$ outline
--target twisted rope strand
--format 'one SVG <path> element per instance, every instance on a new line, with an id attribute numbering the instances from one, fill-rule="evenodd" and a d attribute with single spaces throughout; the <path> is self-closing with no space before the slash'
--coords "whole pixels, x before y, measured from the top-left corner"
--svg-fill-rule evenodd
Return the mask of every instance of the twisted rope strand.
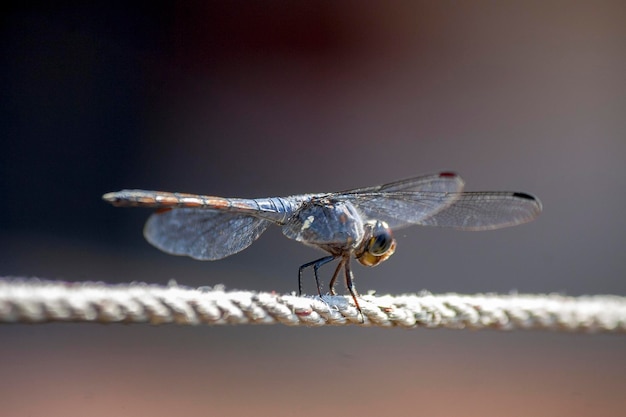
<path id="1" fill-rule="evenodd" d="M 350 325 L 415 328 L 483 329 L 487 328 L 503 330 L 526 329 L 538 329 L 562 331 L 626 333 L 626 297 L 607 295 L 569 297 L 557 294 L 534 295 L 528 294 L 479 294 L 473 295 L 447 294 L 435 295 L 425 292 L 419 294 L 374 296 L 366 295 L 359 298 L 363 316 L 356 309 L 351 298 L 342 296 L 304 297 L 263 292 L 241 291 L 225 291 L 222 286 L 194 288 L 180 286 L 175 283 L 165 286 L 136 283 L 111 285 L 100 282 L 73 283 L 32 279 L 6 279 L 0 279 L 0 323 L 30 323 L 71 322 L 177 324 L 196 325 L 272 324 L 279 323 L 292 326 Z"/>

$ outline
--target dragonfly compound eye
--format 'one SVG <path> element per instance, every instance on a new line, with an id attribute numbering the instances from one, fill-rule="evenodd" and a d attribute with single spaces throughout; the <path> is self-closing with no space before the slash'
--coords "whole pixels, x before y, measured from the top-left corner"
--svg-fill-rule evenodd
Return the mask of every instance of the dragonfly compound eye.
<path id="1" fill-rule="evenodd" d="M 384 230 L 369 239 L 367 251 L 372 255 L 379 256 L 385 254 L 391 247 L 393 242 L 393 238 L 387 230 Z"/>
<path id="2" fill-rule="evenodd" d="M 395 240 L 392 235 L 390 228 L 383 222 L 377 221 L 366 225 L 366 233 L 370 235 L 365 240 L 362 248 L 362 252 L 357 253 L 357 258 L 360 263 L 367 266 L 374 266 L 387 259 L 394 253 L 396 244 Z"/>

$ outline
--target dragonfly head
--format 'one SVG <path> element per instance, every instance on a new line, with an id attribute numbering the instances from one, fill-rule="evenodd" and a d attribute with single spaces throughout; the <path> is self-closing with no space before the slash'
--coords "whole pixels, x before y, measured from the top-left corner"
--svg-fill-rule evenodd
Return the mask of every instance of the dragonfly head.
<path id="1" fill-rule="evenodd" d="M 365 236 L 362 243 L 356 252 L 356 259 L 362 264 L 366 266 L 375 266 L 389 258 L 395 252 L 396 242 L 392 234 L 391 230 L 384 221 L 369 221 L 364 225 L 365 231 Z"/>

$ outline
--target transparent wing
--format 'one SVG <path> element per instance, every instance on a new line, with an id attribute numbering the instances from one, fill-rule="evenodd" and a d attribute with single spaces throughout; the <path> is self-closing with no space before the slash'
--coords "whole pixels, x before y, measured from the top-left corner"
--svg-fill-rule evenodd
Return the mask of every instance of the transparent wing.
<path id="1" fill-rule="evenodd" d="M 464 186 L 464 182 L 457 174 L 449 172 L 441 173 L 411 178 L 379 186 L 350 190 L 331 195 L 330 197 L 350 201 L 365 218 L 385 221 L 391 228 L 395 229 L 413 224 L 419 224 L 423 220 L 434 215 L 441 210 L 453 204 L 456 199 L 460 196 Z"/>
<path id="2" fill-rule="evenodd" d="M 421 220 L 418 224 L 428 226 L 450 227 L 462 230 L 472 231 L 489 230 L 521 224 L 532 220 L 538 216 L 542 210 L 541 202 L 535 197 L 526 193 L 512 192 L 468 192 L 459 194 L 452 204 L 430 216 Z"/>
<path id="3" fill-rule="evenodd" d="M 441 173 L 429 174 L 405 179 L 377 186 L 353 189 L 341 192 L 336 194 L 347 195 L 377 193 L 388 192 L 409 191 L 432 192 L 461 192 L 464 186 L 464 182 L 459 175 L 453 172 L 439 172 Z"/>
<path id="4" fill-rule="evenodd" d="M 148 242 L 164 252 L 175 255 L 185 255 L 200 260 L 218 260 L 241 251 L 246 248 L 264 232 L 270 223 L 269 221 L 250 216 L 229 212 L 221 212 L 210 210 L 181 208 L 157 212 L 151 215 L 144 226 L 144 235 Z"/>

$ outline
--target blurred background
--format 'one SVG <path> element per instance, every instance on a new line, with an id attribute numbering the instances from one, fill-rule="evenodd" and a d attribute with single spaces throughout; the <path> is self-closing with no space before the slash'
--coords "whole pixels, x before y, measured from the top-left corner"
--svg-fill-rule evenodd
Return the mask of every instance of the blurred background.
<path id="1" fill-rule="evenodd" d="M 189 1 L 144 3 L 101 2 L 49 4 L 12 1 L 3 6 L 0 30 L 0 130 L 0 275 L 79 281 L 167 283 L 171 279 L 188 286 L 225 284 L 227 288 L 285 292 L 297 290 L 297 267 L 323 254 L 284 238 L 278 228 L 272 228 L 246 251 L 218 262 L 202 262 L 161 253 L 144 241 L 141 231 L 149 210 L 113 208 L 100 200 L 103 193 L 124 188 L 155 189 L 234 197 L 258 197 L 332 191 L 371 185 L 444 169 L 461 172 L 468 190 L 514 190 L 537 194 L 544 204 L 544 214 L 534 223 L 500 231 L 472 233 L 414 227 L 399 232 L 397 254 L 376 269 L 355 268 L 357 289 L 382 293 L 437 292 L 510 292 L 626 295 L 626 194 L 626 3 L 620 1 L 404 2 Z M 401 415 L 552 416 L 620 415 L 626 405 L 626 340 L 624 336 L 349 328 L 110 326 L 64 324 L 0 327 L 0 405 L 5 416 L 214 415 Z M 304 282 L 307 293 L 315 292 L 311 276 Z"/>

